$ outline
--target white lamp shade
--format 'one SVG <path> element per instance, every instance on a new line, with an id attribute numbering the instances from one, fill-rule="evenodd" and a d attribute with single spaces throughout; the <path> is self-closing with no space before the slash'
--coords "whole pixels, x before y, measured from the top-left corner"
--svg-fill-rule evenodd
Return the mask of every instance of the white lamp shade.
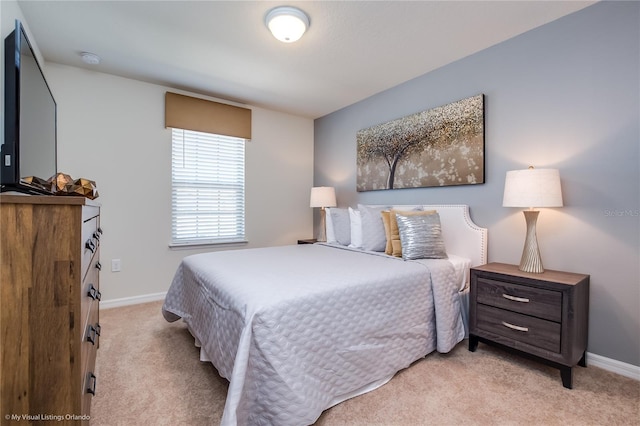
<path id="1" fill-rule="evenodd" d="M 313 187 L 311 191 L 310 202 L 310 207 L 336 207 L 336 202 L 335 189 L 332 187 Z"/>
<path id="2" fill-rule="evenodd" d="M 266 16 L 264 21 L 274 37 L 280 41 L 287 43 L 291 43 L 299 40 L 306 31 L 310 24 L 308 16 L 302 10 L 292 7 L 286 6 L 283 6 L 272 9 Z"/>
<path id="3" fill-rule="evenodd" d="M 559 172 L 557 169 L 539 169 L 531 168 L 523 170 L 507 171 L 503 199 L 503 207 L 523 207 L 527 208 L 542 207 L 562 207 L 563 205 Z"/>

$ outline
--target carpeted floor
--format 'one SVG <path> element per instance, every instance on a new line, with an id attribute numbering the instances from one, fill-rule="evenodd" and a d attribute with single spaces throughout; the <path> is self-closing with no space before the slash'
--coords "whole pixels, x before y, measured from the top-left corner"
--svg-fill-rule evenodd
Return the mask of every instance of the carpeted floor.
<path id="1" fill-rule="evenodd" d="M 397 374 L 390 382 L 375 391 L 344 402 L 324 412 L 315 424 L 324 426 L 343 425 L 580 425 L 640 425 L 640 382 L 595 367 L 575 368 L 573 390 L 563 388 L 558 370 L 482 344 L 475 353 L 468 352 L 466 339 L 448 354 L 433 353 Z M 199 353 L 183 322 L 167 323 L 161 315 L 161 302 L 150 303 L 100 311 L 102 332 L 97 360 L 97 393 L 92 402 L 91 425 L 219 425 L 228 385 L 211 364 L 199 362 Z"/>

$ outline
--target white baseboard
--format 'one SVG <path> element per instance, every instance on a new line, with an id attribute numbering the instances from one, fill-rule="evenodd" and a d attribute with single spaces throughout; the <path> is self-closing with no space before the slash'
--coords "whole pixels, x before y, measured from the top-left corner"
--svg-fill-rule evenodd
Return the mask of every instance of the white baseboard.
<path id="1" fill-rule="evenodd" d="M 587 352 L 587 366 L 591 365 L 633 379 L 640 381 L 640 366 L 637 366 L 619 361 L 599 355 Z M 107 309 L 145 303 L 162 300 L 166 297 L 166 292 L 157 293 L 110 300 L 105 300 L 100 302 L 100 309 Z"/>
<path id="2" fill-rule="evenodd" d="M 100 309 L 108 309 L 132 305 L 145 303 L 163 300 L 166 296 L 167 292 L 158 293 L 136 296 L 116 299 L 106 300 L 102 300 L 100 303 Z"/>
<path id="3" fill-rule="evenodd" d="M 593 366 L 622 375 L 623 376 L 640 381 L 640 366 L 637 366 L 619 361 L 599 355 L 587 352 L 587 366 Z"/>

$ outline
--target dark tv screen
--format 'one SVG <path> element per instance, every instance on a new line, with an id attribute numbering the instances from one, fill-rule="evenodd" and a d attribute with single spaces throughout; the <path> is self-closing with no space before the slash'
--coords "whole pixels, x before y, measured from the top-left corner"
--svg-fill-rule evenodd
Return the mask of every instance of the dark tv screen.
<path id="1" fill-rule="evenodd" d="M 15 190 L 26 192 L 47 192 L 41 188 L 26 184 L 24 179 L 33 176 L 46 180 L 57 173 L 57 106 L 52 94 L 21 23 L 16 20 L 16 29 L 5 40 L 5 125 L 4 140 L 2 146 L 1 167 L 2 191 Z"/>

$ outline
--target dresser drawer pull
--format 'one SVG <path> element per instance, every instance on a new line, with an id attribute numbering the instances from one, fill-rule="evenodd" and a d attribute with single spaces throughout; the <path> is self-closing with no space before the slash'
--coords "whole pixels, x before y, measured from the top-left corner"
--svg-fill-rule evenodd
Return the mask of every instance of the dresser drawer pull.
<path id="1" fill-rule="evenodd" d="M 506 294 L 503 294 L 503 297 L 509 300 L 516 301 L 516 302 L 529 303 L 530 301 L 530 299 L 526 298 L 518 297 Z"/>
<path id="2" fill-rule="evenodd" d="M 93 233 L 93 238 L 94 238 L 98 241 L 100 240 L 100 236 L 101 234 L 96 231 L 96 232 Z"/>
<path id="3" fill-rule="evenodd" d="M 524 332 L 528 332 L 529 331 L 528 327 L 524 327 L 515 325 L 502 321 L 502 325 L 503 325 L 508 328 L 518 331 Z"/>
<path id="4" fill-rule="evenodd" d="M 101 299 L 101 292 L 99 291 L 91 284 L 87 294 L 87 296 L 93 298 L 91 299 L 96 300 L 100 301 Z"/>
<path id="5" fill-rule="evenodd" d="M 96 376 L 92 373 L 89 373 L 89 385 L 87 388 L 87 393 L 89 393 L 95 396 L 96 392 L 96 386 L 97 380 Z"/>
<path id="6" fill-rule="evenodd" d="M 98 268 L 99 272 L 102 268 L 102 266 L 100 262 L 98 260 L 98 262 L 96 262 L 95 266 L 97 270 Z"/>
<path id="7" fill-rule="evenodd" d="M 101 334 L 101 327 L 99 323 L 96 323 L 95 327 L 96 333 L 99 337 Z"/>
<path id="8" fill-rule="evenodd" d="M 100 226 L 99 228 L 98 226 L 97 231 L 101 236 L 103 233 L 103 231 Z"/>
<path id="9" fill-rule="evenodd" d="M 96 246 L 94 244 L 91 240 L 87 240 L 85 244 L 85 248 L 90 250 L 93 253 L 95 253 Z"/>
<path id="10" fill-rule="evenodd" d="M 91 343 L 93 345 L 95 345 L 97 339 L 96 338 L 99 334 L 97 331 L 97 329 L 91 325 L 90 324 L 87 334 L 87 341 Z"/>
<path id="11" fill-rule="evenodd" d="M 87 294 L 87 296 L 93 298 L 91 299 L 96 300 L 97 296 L 97 292 L 98 290 L 91 284 Z"/>

